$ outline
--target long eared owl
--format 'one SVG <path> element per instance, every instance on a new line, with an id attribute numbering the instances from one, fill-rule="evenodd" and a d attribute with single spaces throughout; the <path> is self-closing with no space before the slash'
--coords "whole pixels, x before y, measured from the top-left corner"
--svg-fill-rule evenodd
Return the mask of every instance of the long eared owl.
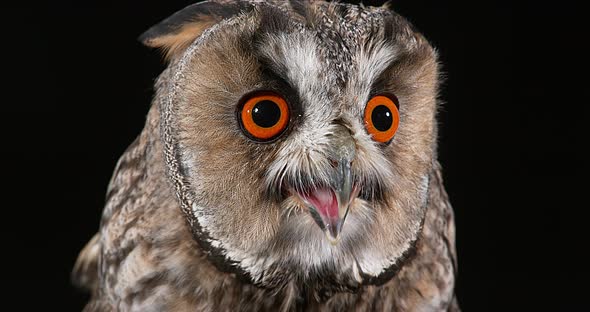
<path id="1" fill-rule="evenodd" d="M 436 52 L 423 36 L 390 8 L 304 0 L 219 0 L 192 4 L 152 27 L 139 38 L 146 46 L 163 49 L 169 65 L 155 82 L 155 95 L 144 129 L 119 160 L 108 189 L 100 230 L 81 252 L 73 273 L 74 282 L 92 292 L 86 311 L 457 311 L 458 307 L 454 293 L 456 265 L 453 213 L 443 186 L 436 152 L 437 140 L 436 114 L 439 73 Z"/>

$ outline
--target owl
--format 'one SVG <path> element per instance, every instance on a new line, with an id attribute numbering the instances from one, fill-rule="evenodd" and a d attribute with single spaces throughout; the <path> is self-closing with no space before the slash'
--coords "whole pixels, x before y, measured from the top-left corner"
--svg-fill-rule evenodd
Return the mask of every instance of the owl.
<path id="1" fill-rule="evenodd" d="M 245 0 L 235 1 L 219 0 L 192 4 L 152 27 L 139 38 L 145 45 L 163 50 L 168 64 L 155 83 L 155 96 L 143 131 L 121 156 L 109 185 L 99 231 L 81 252 L 73 272 L 74 283 L 92 292 L 85 311 L 459 311 L 453 288 L 457 271 L 453 212 L 444 189 L 437 154 L 437 95 L 439 75 L 436 51 L 407 21 L 387 7 L 369 7 L 319 1 Z"/>

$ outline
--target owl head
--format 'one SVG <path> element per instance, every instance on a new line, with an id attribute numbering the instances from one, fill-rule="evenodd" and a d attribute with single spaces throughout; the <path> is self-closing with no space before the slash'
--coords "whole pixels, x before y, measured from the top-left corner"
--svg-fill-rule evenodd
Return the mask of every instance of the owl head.
<path id="1" fill-rule="evenodd" d="M 411 252 L 424 219 L 430 175 L 436 148 L 436 122 L 437 68 L 436 53 L 426 40 L 406 21 L 387 7 L 365 7 L 319 1 L 209 1 L 188 6 L 150 29 L 139 38 L 147 45 L 165 50 L 169 64 L 156 83 L 155 105 L 159 107 L 161 136 L 169 179 L 195 238 L 220 270 L 235 273 L 260 287 L 274 287 L 296 282 L 315 287 L 348 289 L 373 283 L 392 273 Z"/>

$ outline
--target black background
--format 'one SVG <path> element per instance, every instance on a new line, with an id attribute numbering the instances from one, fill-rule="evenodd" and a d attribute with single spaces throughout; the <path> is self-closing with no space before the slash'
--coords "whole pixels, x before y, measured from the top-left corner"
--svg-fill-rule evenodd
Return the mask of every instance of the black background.
<path id="1" fill-rule="evenodd" d="M 588 141 L 582 138 L 584 107 L 582 79 L 575 78 L 583 72 L 580 59 L 585 56 L 584 37 L 578 33 L 584 21 L 577 16 L 582 7 L 569 1 L 552 2 L 532 1 L 519 3 L 471 1 L 467 2 L 395 0 L 392 7 L 413 22 L 438 49 L 446 78 L 440 95 L 444 103 L 440 112 L 440 158 L 448 191 L 456 213 L 459 276 L 456 292 L 464 311 L 537 309 L 580 310 L 579 299 L 587 287 L 574 285 L 582 278 L 584 244 L 576 242 L 583 235 L 584 182 L 582 174 Z M 141 130 L 150 103 L 153 80 L 164 67 L 161 55 L 136 42 L 138 34 L 192 1 L 164 1 L 157 3 L 135 1 L 53 1 L 43 4 L 28 3 L 2 4 L 2 51 L 5 70 L 2 85 L 2 153 L 5 157 L 1 232 L 4 267 L 3 284 L 9 288 L 7 304 L 18 303 L 21 310 L 57 307 L 59 311 L 81 310 L 88 296 L 69 285 L 69 274 L 78 252 L 97 230 L 106 187 L 118 157 Z M 367 4 L 379 4 L 384 1 L 363 1 Z"/>

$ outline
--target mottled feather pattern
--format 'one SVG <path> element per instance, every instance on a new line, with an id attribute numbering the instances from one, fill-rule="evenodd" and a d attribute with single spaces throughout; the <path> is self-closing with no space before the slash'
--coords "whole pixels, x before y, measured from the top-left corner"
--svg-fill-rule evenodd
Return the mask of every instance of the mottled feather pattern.
<path id="1" fill-rule="evenodd" d="M 91 290 L 92 297 L 85 311 L 308 311 L 459 311 L 453 288 L 457 271 L 453 212 L 442 182 L 441 169 L 436 159 L 436 105 L 438 74 L 435 49 L 402 18 L 387 8 L 365 7 L 319 1 L 223 1 L 191 5 L 148 31 L 140 38 L 147 45 L 169 51 L 169 65 L 156 82 L 156 93 L 143 131 L 121 157 L 108 188 L 100 230 L 80 255 L 73 273 L 74 282 Z M 355 143 L 356 157 L 352 166 L 355 181 L 364 188 L 354 202 L 337 246 L 330 245 L 299 200 L 286 192 L 285 185 L 296 188 L 329 183 L 332 167 L 326 156 L 335 135 L 349 135 Z M 264 88 L 284 92 L 295 112 L 286 134 L 271 144 L 256 144 L 243 135 L 236 121 L 236 104 L 245 93 Z M 376 144 L 365 131 L 361 116 L 368 97 L 381 92 L 394 93 L 401 102 L 400 111 L 403 124 L 390 144 Z"/>
<path id="2" fill-rule="evenodd" d="M 130 197 L 118 202 L 119 206 L 112 209 L 120 216 L 116 225 L 103 226 L 103 233 L 100 282 L 94 289 L 93 299 L 87 307 L 86 311 L 162 311 L 166 310 L 185 311 L 233 311 L 238 305 L 242 311 L 400 311 L 436 311 L 445 310 L 453 299 L 456 254 L 454 244 L 453 213 L 442 184 L 440 169 L 437 165 L 431 175 L 429 205 L 422 233 L 416 246 L 416 251 L 394 278 L 380 286 L 366 286 L 353 293 L 336 293 L 324 302 L 317 302 L 314 297 L 306 298 L 305 290 L 291 284 L 280 290 L 260 288 L 243 283 L 232 274 L 221 273 L 209 263 L 206 257 L 192 238 L 190 230 L 177 204 L 172 199 L 170 194 L 145 206 L 137 206 L 123 215 L 127 205 L 138 200 Z M 156 189 L 169 189 L 167 182 L 157 175 L 139 181 L 131 187 L 141 189 L 144 184 L 151 184 Z M 143 141 L 143 145 L 138 145 L 123 156 L 141 155 L 147 150 L 161 149 L 160 143 Z M 128 177 L 146 175 L 146 167 L 135 161 L 134 166 L 126 169 L 130 172 L 117 172 Z M 116 184 L 120 179 L 113 180 L 110 188 L 119 189 Z M 132 192 L 125 183 L 121 189 L 126 193 Z M 163 163 L 153 165 L 163 171 Z M 152 110 L 149 119 L 158 118 Z M 127 230 L 134 226 L 133 234 Z M 154 194 L 145 193 L 144 198 Z"/>

